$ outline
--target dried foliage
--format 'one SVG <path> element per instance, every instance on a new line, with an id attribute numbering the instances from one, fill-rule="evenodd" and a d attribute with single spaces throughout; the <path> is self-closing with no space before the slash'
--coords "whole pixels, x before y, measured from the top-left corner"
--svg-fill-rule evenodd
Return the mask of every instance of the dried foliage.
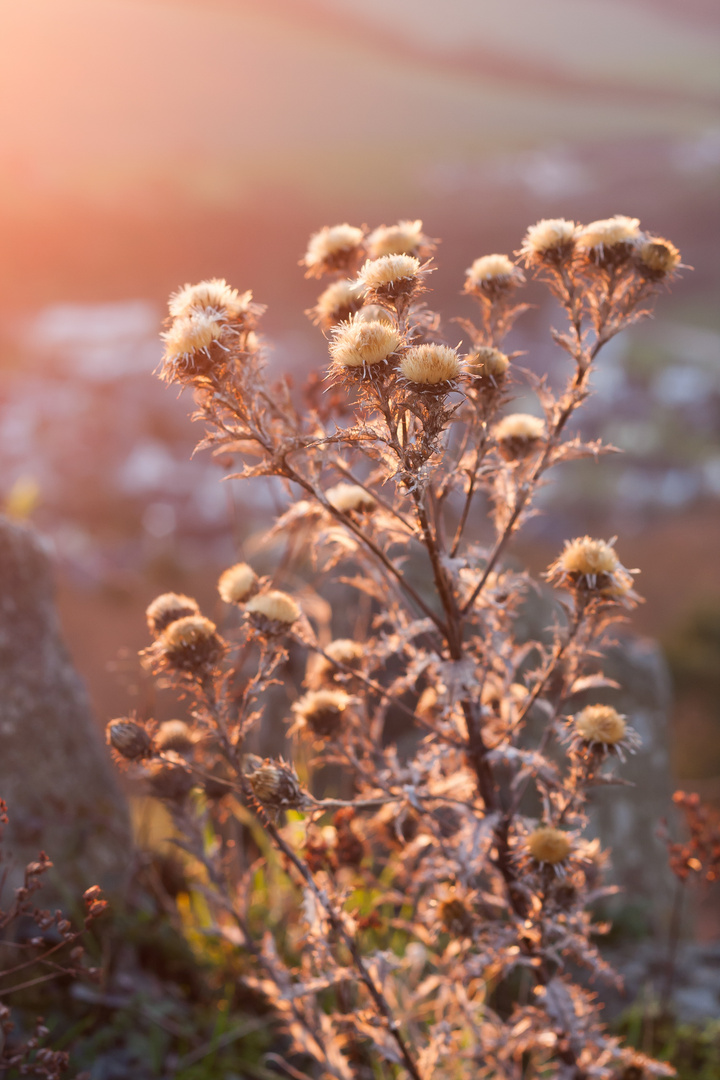
<path id="1" fill-rule="evenodd" d="M 259 305 L 219 280 L 188 286 L 173 297 L 160 378 L 193 391 L 206 435 L 199 445 L 240 463 L 235 476 L 280 478 L 289 503 L 267 538 L 288 547 L 273 581 L 242 563 L 223 573 L 219 588 L 228 609 L 227 629 L 215 627 L 187 597 L 158 597 L 147 613 L 154 640 L 143 656 L 147 667 L 188 701 L 189 727 L 170 734 L 131 717 L 110 723 L 107 736 L 119 759 L 142 776 L 172 812 L 180 843 L 202 869 L 198 877 L 214 933 L 253 958 L 254 974 L 245 980 L 272 1003 L 288 1040 L 271 1061 L 295 1078 L 412 1077 L 416 1080 L 557 1077 L 567 1080 L 670 1074 L 672 1069 L 623 1049 L 600 1022 L 592 980 L 613 977 L 597 951 L 589 905 L 603 894 L 604 852 L 585 838 L 587 789 L 616 781 L 605 765 L 639 743 L 627 719 L 605 704 L 581 708 L 579 694 L 614 686 L 602 674 L 602 653 L 616 624 L 639 600 L 612 541 L 581 537 L 570 540 L 546 574 L 557 595 L 556 619 L 542 640 L 525 640 L 518 618 L 533 578 L 506 567 L 504 555 L 552 467 L 609 450 L 567 433 L 569 421 L 590 393 L 590 372 L 604 343 L 647 314 L 654 295 L 680 264 L 674 246 L 642 232 L 636 219 L 619 217 L 582 226 L 566 221 L 542 221 L 528 231 L 516 260 L 496 253 L 476 259 L 468 271 L 464 291 L 477 301 L 478 321 L 460 320 L 469 350 L 453 347 L 426 301 L 434 247 L 417 220 L 367 232 L 344 223 L 312 236 L 304 262 L 309 276 L 330 280 L 309 316 L 330 335 L 327 383 L 311 372 L 301 408 L 284 380 L 270 387 L 265 379 Z M 550 332 L 571 363 L 560 392 L 503 351 L 503 340 L 527 305 L 517 299 L 528 272 L 542 280 L 565 314 L 565 327 Z M 289 651 L 308 655 L 305 693 L 286 708 L 292 761 L 260 759 L 249 753 L 272 687 L 285 683 Z M 309 584 L 296 588 L 300 560 L 313 562 L 319 586 L 335 577 L 353 595 L 333 627 L 317 615 L 328 608 Z M 252 885 L 260 871 L 293 898 L 280 921 L 258 919 Z M 260 825 L 260 860 L 237 840 L 236 821 Z M 486 513 L 495 538 L 486 546 L 470 535 L 475 505 Z M 520 386 L 537 395 L 537 416 L 507 409 Z M 342 798 L 318 798 L 317 771 L 330 767 Z M 401 744 L 388 733 L 402 721 L 407 733 Z"/>
<path id="2" fill-rule="evenodd" d="M 107 904 L 96 885 L 84 892 L 85 916 L 82 928 L 76 929 L 60 910 L 53 912 L 37 907 L 34 901 L 35 894 L 41 889 L 43 877 L 54 865 L 42 851 L 36 860 L 26 866 L 22 885 L 16 889 L 14 899 L 7 909 L 0 908 L 0 948 L 6 958 L 12 950 L 13 959 L 0 965 L 0 1075 L 5 1075 L 8 1069 L 18 1070 L 17 1075 L 59 1080 L 68 1066 L 68 1053 L 50 1048 L 47 1044 L 49 1033 L 41 1016 L 37 1018 L 34 1031 L 28 1037 L 18 1038 L 15 1034 L 9 1006 L 3 1002 L 20 992 L 59 978 L 78 977 L 92 978 L 98 976 L 96 970 L 84 964 L 84 949 L 81 938 L 93 921 L 106 910 Z M 6 804 L 0 798 L 0 841 L 2 837 L 2 826 L 8 822 Z M 0 887 L 6 882 L 4 874 L 0 879 Z M 11 935 L 13 929 L 19 929 L 21 934 Z"/>

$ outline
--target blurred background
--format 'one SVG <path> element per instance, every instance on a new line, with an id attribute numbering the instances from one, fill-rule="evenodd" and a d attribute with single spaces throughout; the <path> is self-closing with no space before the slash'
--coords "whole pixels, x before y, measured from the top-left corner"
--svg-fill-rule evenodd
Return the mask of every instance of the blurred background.
<path id="1" fill-rule="evenodd" d="M 167 294 L 184 283 L 219 275 L 269 306 L 263 323 L 274 367 L 291 372 L 297 383 L 326 364 L 326 344 L 304 315 L 320 289 L 298 267 L 310 231 L 340 221 L 374 226 L 417 216 L 430 236 L 441 238 L 433 300 L 446 318 L 472 315 L 471 302 L 459 296 L 465 269 L 477 255 L 517 250 L 526 227 L 542 216 L 588 221 L 622 212 L 677 244 L 689 269 L 659 301 L 657 319 L 620 336 L 604 351 L 581 430 L 608 439 L 626 452 L 593 467 L 567 466 L 545 495 L 545 513 L 530 524 L 516 550 L 537 571 L 550 563 L 565 537 L 590 532 L 618 536 L 622 562 L 642 568 L 641 590 L 647 599 L 633 625 L 663 642 L 674 675 L 673 766 L 678 783 L 709 798 L 720 798 L 720 317 L 717 304 L 720 269 L 720 10 L 709 0 L 287 0 L 0 0 L 0 500 L 6 513 L 32 521 L 51 541 L 57 558 L 61 615 L 77 667 L 87 681 L 99 723 L 143 703 L 135 653 L 147 643 L 143 608 L 162 589 L 190 592 L 213 615 L 217 572 L 253 549 L 253 533 L 264 525 L 279 496 L 264 483 L 221 484 L 222 470 L 206 455 L 190 458 L 200 432 L 186 419 L 193 405 L 153 379 Z M 508 342 L 535 369 L 561 373 L 564 361 L 546 333 L 553 314 L 545 294 L 531 285 L 528 298 L 537 304 Z"/>

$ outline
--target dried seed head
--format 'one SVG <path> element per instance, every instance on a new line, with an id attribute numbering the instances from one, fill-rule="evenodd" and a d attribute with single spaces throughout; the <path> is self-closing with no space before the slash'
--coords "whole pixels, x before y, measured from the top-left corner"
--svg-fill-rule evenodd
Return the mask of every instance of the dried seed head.
<path id="1" fill-rule="evenodd" d="M 386 361 L 397 350 L 402 340 L 394 326 L 383 321 L 366 321 L 356 315 L 349 320 L 338 325 L 334 331 L 334 337 L 330 347 L 330 354 L 335 367 L 342 369 L 363 369 Z"/>
<path id="2" fill-rule="evenodd" d="M 326 656 L 313 653 L 309 659 L 306 684 L 312 687 L 317 687 L 323 684 L 332 683 L 347 676 L 347 672 L 338 669 L 333 661 L 353 670 L 359 670 L 362 666 L 365 649 L 360 643 L 350 639 L 334 639 L 325 649 Z"/>
<path id="3" fill-rule="evenodd" d="M 162 752 L 172 751 L 182 755 L 193 753 L 195 746 L 195 742 L 192 730 L 184 721 L 177 719 L 172 719 L 161 724 L 155 736 L 155 744 L 158 750 Z"/>
<path id="4" fill-rule="evenodd" d="M 383 256 L 373 260 L 367 260 L 359 272 L 358 279 L 362 286 L 369 302 L 376 300 L 390 300 L 410 295 L 420 284 L 421 265 L 418 259 L 409 255 L 397 254 Z"/>
<path id="5" fill-rule="evenodd" d="M 363 288 L 356 279 L 345 279 L 334 282 L 327 287 L 319 297 L 314 308 L 309 313 L 316 324 L 329 328 L 348 318 L 362 307 L 363 299 Z"/>
<path id="6" fill-rule="evenodd" d="M 501 454 L 506 460 L 511 461 L 524 458 L 536 451 L 540 443 L 545 437 L 546 433 L 545 424 L 542 419 L 530 414 L 518 413 L 504 416 L 494 428 L 494 434 Z"/>
<path id="7" fill-rule="evenodd" d="M 363 242 L 364 236 L 362 229 L 344 223 L 331 227 L 324 227 L 310 237 L 307 250 L 303 260 L 308 269 L 306 276 L 320 277 L 325 273 L 348 268 Z"/>
<path id="8" fill-rule="evenodd" d="M 570 587 L 597 594 L 603 598 L 633 602 L 637 601 L 637 596 L 632 592 L 633 574 L 620 563 L 612 543 L 586 536 L 565 542 L 565 547 L 559 557 L 550 567 L 547 574 L 548 580 L 562 587 Z"/>
<path id="9" fill-rule="evenodd" d="M 191 615 L 172 622 L 161 634 L 156 643 L 157 651 L 170 666 L 180 671 L 198 672 L 211 666 L 220 659 L 224 651 L 224 644 L 217 634 L 215 624 L 202 615 Z"/>
<path id="10" fill-rule="evenodd" d="M 341 723 L 343 714 L 351 700 L 350 696 L 341 690 L 323 689 L 309 692 L 295 702 L 293 706 L 293 711 L 300 722 L 301 726 L 309 728 L 314 734 L 320 737 L 329 737 L 338 731 Z"/>
<path id="11" fill-rule="evenodd" d="M 641 269 L 647 277 L 658 280 L 672 276 L 680 264 L 681 256 L 679 250 L 669 241 L 659 237 L 648 237 L 638 250 L 638 259 Z"/>
<path id="12" fill-rule="evenodd" d="M 506 354 L 492 346 L 483 346 L 465 357 L 463 366 L 465 371 L 471 378 L 474 385 L 497 388 L 503 380 L 509 368 L 509 360 Z"/>
<path id="13" fill-rule="evenodd" d="M 159 635 L 165 628 L 178 619 L 187 616 L 199 614 L 199 606 L 194 599 L 181 594 L 165 593 L 153 600 L 146 610 L 146 616 L 150 632 L 155 636 Z"/>
<path id="14" fill-rule="evenodd" d="M 492 254 L 477 258 L 466 271 L 466 279 L 464 289 L 465 293 L 495 295 L 506 291 L 523 283 L 525 279 L 522 272 L 506 254 Z"/>
<path id="15" fill-rule="evenodd" d="M 643 239 L 639 228 L 640 220 L 621 215 L 616 215 L 612 218 L 595 221 L 586 226 L 580 227 L 576 237 L 576 245 L 578 249 L 587 252 L 589 256 L 602 259 L 604 255 L 621 246 L 628 248 L 636 245 Z"/>
<path id="16" fill-rule="evenodd" d="M 300 619 L 301 611 L 295 600 L 287 594 L 278 590 L 271 590 L 254 595 L 245 605 L 245 611 L 252 616 L 258 617 L 265 629 L 267 623 L 280 624 L 287 627 Z"/>
<path id="17" fill-rule="evenodd" d="M 352 668 L 357 669 L 361 667 L 365 650 L 362 644 L 352 639 L 335 639 L 329 643 L 325 649 L 326 654 L 333 660 Z"/>
<path id="18" fill-rule="evenodd" d="M 521 246 L 519 254 L 523 257 L 527 266 L 540 265 L 549 263 L 556 264 L 565 260 L 572 254 L 577 228 L 575 222 L 562 219 L 543 219 L 528 229 Z"/>
<path id="19" fill-rule="evenodd" d="M 385 308 L 377 304 L 366 304 L 354 315 L 357 322 L 380 322 L 395 327 L 396 323 L 393 314 Z"/>
<path id="20" fill-rule="evenodd" d="M 448 932 L 459 937 L 472 935 L 473 927 L 473 921 L 472 914 L 461 899 L 451 895 L 442 900 L 438 906 L 438 915 L 441 923 Z"/>
<path id="21" fill-rule="evenodd" d="M 275 810 L 286 808 L 297 808 L 303 806 L 306 798 L 302 790 L 295 770 L 281 759 L 277 760 L 265 759 L 257 769 L 246 775 L 255 796 L 262 804 Z"/>
<path id="22" fill-rule="evenodd" d="M 106 727 L 106 741 L 121 756 L 129 760 L 138 760 L 150 756 L 153 751 L 152 741 L 145 728 L 132 719 L 126 718 L 119 718 L 109 722 Z"/>
<path id="23" fill-rule="evenodd" d="M 179 756 L 170 751 L 165 759 L 152 761 L 148 767 L 148 779 L 151 792 L 158 797 L 173 801 L 181 801 L 187 797 L 195 782 L 186 762 Z"/>
<path id="24" fill-rule="evenodd" d="M 536 829 L 527 837 L 527 849 L 534 860 L 539 863 L 547 863 L 551 865 L 556 865 L 566 860 L 572 849 L 572 843 L 568 834 L 559 829 L 549 826 Z"/>
<path id="25" fill-rule="evenodd" d="M 202 281 L 194 285 L 187 284 L 171 295 L 169 302 L 170 315 L 176 319 L 190 316 L 194 313 L 204 313 L 220 315 L 232 320 L 242 319 L 251 309 L 252 293 L 248 291 L 241 294 L 223 279 L 214 278 Z"/>
<path id="26" fill-rule="evenodd" d="M 257 588 L 258 578 L 253 569 L 246 563 L 238 563 L 224 571 L 218 582 L 218 591 L 222 600 L 229 604 L 240 604 L 247 600 Z"/>
<path id="27" fill-rule="evenodd" d="M 358 512 L 370 512 L 375 509 L 377 503 L 373 496 L 359 485 L 340 483 L 325 491 L 325 496 L 332 507 L 339 512 L 343 513 Z"/>
<path id="28" fill-rule="evenodd" d="M 175 319 L 169 330 L 160 334 L 166 344 L 161 368 L 160 377 L 167 382 L 181 379 L 185 376 L 207 373 L 213 365 L 213 355 L 210 348 L 222 338 L 224 330 L 221 316 L 215 312 L 205 311 L 196 311 L 189 315 Z"/>
<path id="29" fill-rule="evenodd" d="M 366 240 L 369 257 L 376 260 L 384 256 L 401 254 L 416 256 L 426 240 L 422 232 L 422 220 L 411 221 L 403 220 L 392 226 L 381 226 L 373 231 Z"/>
<path id="30" fill-rule="evenodd" d="M 456 350 L 440 344 L 422 344 L 410 348 L 401 356 L 400 369 L 406 380 L 418 389 L 438 388 L 441 384 L 445 387 L 455 382 L 461 371 L 460 362 Z"/>
<path id="31" fill-rule="evenodd" d="M 625 737 L 627 730 L 625 718 L 612 707 L 600 704 L 585 707 L 575 718 L 575 728 L 580 737 L 588 743 L 600 743 L 610 746 L 617 744 Z"/>

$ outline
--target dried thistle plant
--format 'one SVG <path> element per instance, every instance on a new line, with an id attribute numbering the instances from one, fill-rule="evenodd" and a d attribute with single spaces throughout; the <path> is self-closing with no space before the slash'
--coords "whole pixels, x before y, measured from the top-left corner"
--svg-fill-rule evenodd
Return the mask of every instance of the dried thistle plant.
<path id="1" fill-rule="evenodd" d="M 679 268 L 675 246 L 643 232 L 635 219 L 618 217 L 584 226 L 565 220 L 542 221 L 528 230 L 515 260 L 504 254 L 483 255 L 469 267 L 463 291 L 478 302 L 478 322 L 461 320 L 470 346 L 465 354 L 444 339 L 439 316 L 425 304 L 434 247 L 417 220 L 369 232 L 344 224 L 316 233 L 303 260 L 308 275 L 329 280 L 310 316 L 329 335 L 328 394 L 316 407 L 299 408 L 286 384 L 267 385 L 258 322 L 262 309 L 220 280 L 187 287 L 172 297 L 161 378 L 193 391 L 205 435 L 200 445 L 239 462 L 239 477 L 277 477 L 287 487 L 288 507 L 268 536 L 288 543 L 276 581 L 240 563 L 223 573 L 218 590 L 229 607 L 228 629 L 218 630 L 187 597 L 161 596 L 147 611 L 154 642 L 144 653 L 144 664 L 188 699 L 191 723 L 181 744 L 132 718 L 110 723 L 108 742 L 169 806 L 184 847 L 197 861 L 216 932 L 252 958 L 255 973 L 245 979 L 270 999 L 284 1025 L 288 1047 L 272 1058 L 295 1076 L 340 1078 L 410 1075 L 414 1080 L 547 1077 L 612 1079 L 639 1061 L 603 1030 L 594 994 L 576 973 L 613 978 L 595 947 L 589 904 L 603 894 L 604 853 L 584 836 L 588 788 L 614 782 L 605 765 L 639 744 L 626 718 L 608 705 L 576 705 L 580 692 L 614 685 L 603 677 L 600 658 L 615 624 L 639 601 L 614 540 L 580 537 L 570 540 L 545 575 L 557 594 L 557 618 L 543 641 L 525 641 L 517 617 L 533 579 L 506 567 L 504 557 L 550 469 L 608 449 L 566 434 L 568 422 L 589 395 L 592 367 L 606 341 L 647 314 L 655 293 Z M 566 327 L 550 332 L 571 363 L 564 388 L 557 393 L 503 350 L 504 338 L 527 306 L 517 299 L 529 272 L 545 284 L 565 314 Z M 305 691 L 287 711 L 292 762 L 248 754 L 271 687 L 284 682 L 289 648 L 308 654 Z M 266 871 L 289 896 L 276 936 L 253 916 L 253 877 L 227 823 L 246 820 L 249 808 L 277 856 L 265 858 Z M 314 563 L 316 592 L 335 574 L 353 597 L 333 628 L 314 618 L 322 606 L 308 581 L 297 599 L 298 552 Z M 333 767 L 347 798 L 317 798 L 312 779 L 319 768 Z M 487 514 L 494 536 L 486 546 L 468 528 L 475 504 Z M 511 412 L 512 398 L 523 383 L 537 395 L 537 414 Z M 407 725 L 403 752 L 387 732 L 392 718 Z M 668 1075 L 672 1069 L 643 1058 L 642 1075 Z M 497 988 L 521 985 L 509 1007 Z M 543 722 L 539 742 L 529 738 L 529 719 Z M 317 400 L 318 374 L 313 372 L 306 400 Z"/>

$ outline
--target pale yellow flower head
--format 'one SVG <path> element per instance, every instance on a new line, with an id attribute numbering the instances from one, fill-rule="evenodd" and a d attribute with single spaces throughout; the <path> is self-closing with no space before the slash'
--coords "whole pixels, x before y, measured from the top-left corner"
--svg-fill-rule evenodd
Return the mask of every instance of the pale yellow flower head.
<path id="1" fill-rule="evenodd" d="M 474 352 L 466 356 L 464 362 L 464 370 L 475 380 L 494 382 L 500 381 L 507 373 L 509 366 L 509 358 L 502 351 L 491 346 L 481 346 Z"/>
<path id="2" fill-rule="evenodd" d="M 544 219 L 529 227 L 521 245 L 520 252 L 528 265 L 557 260 L 561 256 L 571 253 L 578 227 L 575 222 L 562 219 Z"/>
<path id="3" fill-rule="evenodd" d="M 251 305 L 252 295 L 250 291 L 240 294 L 237 289 L 231 288 L 224 279 L 215 278 L 202 281 L 194 285 L 187 284 L 171 295 L 169 302 L 170 315 L 174 318 L 178 318 L 204 311 L 219 313 L 231 319 L 238 319 L 247 313 Z"/>
<path id="4" fill-rule="evenodd" d="M 372 495 L 359 485 L 344 483 L 339 483 L 325 492 L 325 496 L 332 507 L 341 513 L 358 512 L 370 512 L 376 507 L 376 501 Z"/>
<path id="5" fill-rule="evenodd" d="M 223 572 L 218 582 L 218 591 L 222 600 L 228 603 L 239 604 L 246 600 L 255 589 L 257 585 L 257 576 L 254 570 L 246 563 L 238 563 Z"/>
<path id="6" fill-rule="evenodd" d="M 530 414 L 520 413 L 506 415 L 495 425 L 493 432 L 501 454 L 506 460 L 510 461 L 525 457 L 534 452 L 541 441 L 545 438 L 546 430 L 544 421 L 540 418 Z"/>
<path id="7" fill-rule="evenodd" d="M 495 253 L 477 258 L 466 271 L 465 292 L 474 293 L 495 293 L 509 289 L 520 284 L 525 280 L 522 272 L 507 255 Z"/>
<path id="8" fill-rule="evenodd" d="M 461 369 L 459 357 L 455 349 L 439 344 L 421 344 L 408 349 L 400 359 L 400 370 L 406 379 L 417 386 L 432 387 L 454 381 L 459 376 Z"/>
<path id="9" fill-rule="evenodd" d="M 316 305 L 312 312 L 317 323 L 327 327 L 334 325 L 347 318 L 362 306 L 363 287 L 354 279 L 341 279 L 330 284 L 318 298 Z"/>
<path id="10" fill-rule="evenodd" d="M 612 574 L 620 564 L 613 546 L 603 540 L 593 539 L 587 536 L 566 542 L 566 546 L 560 557 L 560 561 L 564 570 L 568 573 L 589 574 Z"/>
<path id="11" fill-rule="evenodd" d="M 629 217 L 622 215 L 616 215 L 612 218 L 595 221 L 586 226 L 580 227 L 576 240 L 577 246 L 583 250 L 594 249 L 601 251 L 621 244 L 636 245 L 642 238 L 639 219 Z"/>
<path id="12" fill-rule="evenodd" d="M 658 278 L 663 278 L 671 276 L 680 264 L 681 258 L 679 250 L 669 241 L 659 237 L 648 237 L 646 241 L 639 247 L 638 256 L 642 269 L 650 276 Z"/>
<path id="13" fill-rule="evenodd" d="M 178 619 L 190 615 L 199 614 L 199 607 L 196 600 L 183 594 L 163 593 L 153 600 L 146 610 L 147 623 L 151 633 L 156 636 L 162 632 L 165 628 Z"/>
<path id="14" fill-rule="evenodd" d="M 527 837 L 527 848 L 532 858 L 539 863 L 546 863 L 550 865 L 556 865 L 566 860 L 570 854 L 572 849 L 571 838 L 562 830 L 547 826 L 535 830 Z"/>
<path id="15" fill-rule="evenodd" d="M 331 358 L 337 367 L 348 369 L 369 367 L 387 360 L 398 349 L 402 339 L 393 325 L 375 320 L 368 322 L 354 315 L 349 321 L 339 324 L 334 333 L 334 337 L 330 347 Z"/>
<path id="16" fill-rule="evenodd" d="M 599 704 L 585 707 L 575 718 L 575 728 L 579 736 L 586 742 L 594 742 L 612 746 L 618 743 L 625 737 L 627 730 L 627 725 L 624 717 L 611 706 Z"/>
<path id="17" fill-rule="evenodd" d="M 393 295 L 399 292 L 408 292 L 417 284 L 420 268 L 420 261 L 413 256 L 402 254 L 383 256 L 373 260 L 367 260 L 359 272 L 358 279 L 367 293 L 382 295 Z"/>
<path id="18" fill-rule="evenodd" d="M 328 270 L 347 266 L 348 258 L 363 244 L 364 234 L 362 229 L 344 223 L 330 227 L 324 227 L 311 236 L 303 262 L 308 268 L 308 274 L 312 276 L 320 276 Z"/>
<path id="19" fill-rule="evenodd" d="M 425 239 L 422 233 L 422 220 L 411 221 L 403 220 L 392 226 L 381 226 L 373 231 L 366 240 L 369 257 L 376 260 L 382 256 L 403 254 L 416 256 Z"/>
<path id="20" fill-rule="evenodd" d="M 199 353 L 206 353 L 210 346 L 222 337 L 223 327 L 218 314 L 200 310 L 190 315 L 176 318 L 169 330 L 161 334 L 165 344 L 165 361 L 171 363 L 190 360 Z"/>
<path id="21" fill-rule="evenodd" d="M 259 593 L 252 597 L 245 605 L 245 611 L 250 614 L 260 616 L 269 621 L 290 625 L 300 618 L 301 611 L 294 599 L 284 592 L 277 590 L 272 590 L 265 592 Z"/>

